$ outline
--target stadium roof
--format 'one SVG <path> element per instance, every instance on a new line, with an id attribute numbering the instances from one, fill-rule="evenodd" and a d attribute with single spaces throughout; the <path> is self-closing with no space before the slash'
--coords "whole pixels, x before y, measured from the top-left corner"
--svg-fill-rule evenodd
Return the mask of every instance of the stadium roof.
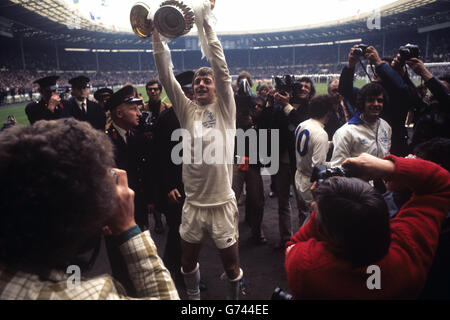
<path id="1" fill-rule="evenodd" d="M 95 46 L 99 47 L 124 46 L 139 48 L 151 46 L 151 39 L 142 39 L 132 34 L 121 32 L 115 32 L 93 22 L 89 19 L 83 17 L 75 12 L 62 2 L 57 0 L 7 0 L 0 5 L 0 35 L 18 38 L 57 42 L 63 45 L 78 46 Z M 336 21 L 299 28 L 249 33 L 222 33 L 220 37 L 234 39 L 239 38 L 249 46 L 267 45 L 271 43 L 284 44 L 291 44 L 299 41 L 304 42 L 316 42 L 322 39 L 346 39 L 358 37 L 371 32 L 386 32 L 415 28 L 424 28 L 435 25 L 448 23 L 450 19 L 450 0 L 400 0 L 381 8 L 380 12 L 381 16 L 382 30 L 369 30 L 367 26 L 368 14 L 350 18 L 340 21 Z M 185 39 L 193 36 L 188 36 L 174 40 L 171 45 L 175 47 L 184 47 Z"/>

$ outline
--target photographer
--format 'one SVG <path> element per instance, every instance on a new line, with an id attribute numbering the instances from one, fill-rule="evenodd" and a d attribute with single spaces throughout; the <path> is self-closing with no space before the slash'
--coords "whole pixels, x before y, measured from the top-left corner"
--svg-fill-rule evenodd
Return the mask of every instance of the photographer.
<path id="1" fill-rule="evenodd" d="M 256 148 L 251 150 L 250 141 L 244 136 L 239 136 L 245 140 L 245 147 L 243 151 L 238 150 L 238 140 L 235 144 L 235 152 L 236 162 L 233 167 L 233 180 L 232 187 L 237 200 L 241 197 L 245 183 L 246 192 L 245 211 L 245 219 L 250 226 L 252 235 L 250 240 L 253 244 L 260 245 L 266 244 L 267 242 L 261 227 L 263 219 L 264 209 L 264 188 L 261 173 L 261 165 L 259 157 L 259 142 L 260 116 L 265 107 L 265 100 L 261 97 L 253 97 L 251 91 L 251 87 L 253 83 L 249 73 L 244 71 L 240 73 L 237 82 L 239 85 L 235 99 L 237 111 L 237 122 L 236 127 L 243 130 L 244 134 L 253 129 L 256 134 Z M 250 150 L 256 151 L 256 155 L 251 153 Z"/>
<path id="2" fill-rule="evenodd" d="M 278 173 L 275 176 L 275 183 L 278 200 L 279 225 L 280 237 L 278 248 L 283 248 L 285 243 L 292 234 L 290 196 L 290 188 L 294 181 L 294 177 L 296 169 L 295 150 L 295 130 L 299 124 L 309 118 L 308 106 L 310 100 L 315 96 L 315 88 L 311 79 L 306 77 L 296 80 L 289 76 L 284 77 L 289 82 L 288 88 L 277 86 L 278 91 L 270 90 L 267 106 L 263 111 L 261 117 L 262 128 L 279 130 L 279 141 L 280 165 Z M 295 191 L 298 208 L 302 205 Z M 299 217 L 304 214 L 299 209 Z"/>
<path id="3" fill-rule="evenodd" d="M 384 178 L 392 185 L 405 186 L 413 191 L 412 197 L 401 209 L 398 215 L 390 221 L 386 205 L 381 195 L 365 182 L 356 178 L 334 177 L 327 179 L 313 190 L 314 200 L 312 217 L 287 244 L 285 266 L 290 287 L 296 299 L 416 299 L 424 285 L 435 254 L 439 239 L 439 231 L 450 207 L 450 173 L 433 163 L 418 159 L 408 159 L 389 156 L 383 160 L 363 153 L 359 158 L 351 158 L 345 161 L 343 166 L 359 172 L 364 172 L 366 179 Z M 381 287 L 369 289 L 369 280 L 370 274 L 368 267 L 376 265 L 381 271 L 380 277 Z"/>
<path id="4" fill-rule="evenodd" d="M 422 108 L 417 108 L 415 111 L 415 122 L 414 133 L 412 139 L 412 147 L 413 147 L 432 138 L 437 137 L 450 138 L 450 91 L 445 84 L 434 77 L 425 66 L 423 62 L 420 59 L 414 58 L 406 61 L 413 71 L 421 77 L 425 84 L 432 94 L 432 97 L 429 104 L 423 103 Z"/>
<path id="5" fill-rule="evenodd" d="M 62 113 L 63 107 L 61 103 L 61 99 L 58 95 L 58 88 L 57 81 L 59 78 L 59 76 L 49 76 L 47 77 L 41 78 L 33 82 L 34 83 L 39 85 L 39 91 L 41 95 L 41 98 L 39 102 L 34 101 L 29 103 L 25 108 L 25 112 L 31 125 L 37 121 L 42 120 L 55 120 L 60 118 Z"/>
<path id="6" fill-rule="evenodd" d="M 336 131 L 333 137 L 334 151 L 330 163 L 332 167 L 340 166 L 347 158 L 359 156 L 362 153 L 367 153 L 380 158 L 388 155 L 391 147 L 391 128 L 386 121 L 380 118 L 386 101 L 386 92 L 380 84 L 376 83 L 370 83 L 361 88 L 358 94 L 356 105 L 358 111 L 350 121 Z"/>
<path id="7" fill-rule="evenodd" d="M 400 54 L 390 61 L 379 57 L 377 50 L 372 46 L 364 46 L 360 48 L 356 45 L 350 50 L 348 64 L 342 71 L 339 86 L 339 92 L 354 105 L 356 102 L 356 96 L 359 88 L 353 88 L 353 81 L 355 66 L 359 61 L 361 55 L 368 59 L 370 64 L 376 67 L 373 81 L 381 84 L 388 94 L 389 100 L 385 99 L 386 103 L 384 110 L 381 116 L 392 128 L 392 144 L 391 153 L 401 156 L 408 155 L 408 137 L 405 125 L 406 118 L 409 110 L 421 104 L 420 98 L 417 93 L 416 89 L 406 72 L 404 60 Z"/>
<path id="8" fill-rule="evenodd" d="M 148 299 L 178 299 L 178 295 L 169 273 L 158 256 L 156 247 L 148 232 L 141 232 L 134 220 L 134 192 L 128 188 L 126 171 L 111 169 L 114 165 L 112 144 L 104 133 L 99 132 L 86 123 L 70 119 L 61 119 L 56 121 L 40 121 L 31 126 L 17 126 L 4 131 L 0 136 L 0 174 L 2 178 L 0 190 L 0 299 L 48 299 L 52 300 L 67 299 L 129 299 L 121 283 L 107 274 L 95 278 L 74 280 L 75 274 L 68 268 L 79 254 L 90 252 L 96 243 L 91 240 L 100 238 L 104 229 L 114 248 L 124 260 L 127 271 L 126 276 L 138 297 Z"/>

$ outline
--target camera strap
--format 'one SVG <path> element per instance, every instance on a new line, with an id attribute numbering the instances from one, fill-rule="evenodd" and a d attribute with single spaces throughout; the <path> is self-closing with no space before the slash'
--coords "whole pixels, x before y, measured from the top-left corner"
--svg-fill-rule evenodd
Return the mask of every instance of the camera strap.
<path id="1" fill-rule="evenodd" d="M 370 81 L 371 83 L 372 81 L 372 80 L 365 67 L 360 58 L 359 57 L 359 61 L 362 67 L 362 68 L 366 74 Z M 375 74 L 375 72 L 373 68 L 373 65 L 370 65 L 373 73 Z"/>

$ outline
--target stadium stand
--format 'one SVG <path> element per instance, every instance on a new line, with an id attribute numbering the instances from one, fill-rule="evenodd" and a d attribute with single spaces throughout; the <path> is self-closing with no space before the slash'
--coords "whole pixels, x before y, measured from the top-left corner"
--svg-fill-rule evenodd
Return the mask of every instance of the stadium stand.
<path id="1" fill-rule="evenodd" d="M 450 17 L 448 1 L 410 1 L 400 0 L 381 9 L 382 30 L 369 30 L 366 25 L 367 16 L 298 29 L 249 34 L 220 34 L 231 73 L 236 75 L 242 70 L 247 70 L 257 79 L 270 79 L 273 75 L 290 74 L 339 74 L 347 59 L 348 51 L 354 44 L 363 43 L 374 45 L 383 57 L 395 55 L 402 44 L 411 43 L 419 45 L 424 62 L 450 62 L 450 36 L 448 32 Z M 47 18 L 40 1 L 21 1 L 15 0 L 3 5 L 0 20 L 0 37 L 3 49 L 0 53 L 0 96 L 21 94 L 27 96 L 29 92 L 36 90 L 31 81 L 44 74 L 56 73 L 61 76 L 60 85 L 67 86 L 66 81 L 76 74 L 88 73 L 94 86 L 105 85 L 120 85 L 126 82 L 141 84 L 156 74 L 150 39 L 141 39 L 130 33 L 116 32 L 82 22 L 82 29 L 71 29 Z M 194 69 L 208 64 L 201 56 L 195 36 L 186 36 L 173 40 L 170 44 L 173 51 L 172 57 L 176 71 Z M 438 76 L 450 71 L 449 66 L 441 65 L 429 69 Z M 357 76 L 364 77 L 364 71 L 360 67 Z M 21 2 L 27 2 L 32 11 L 22 6 Z M 55 5 L 53 0 L 44 1 Z"/>

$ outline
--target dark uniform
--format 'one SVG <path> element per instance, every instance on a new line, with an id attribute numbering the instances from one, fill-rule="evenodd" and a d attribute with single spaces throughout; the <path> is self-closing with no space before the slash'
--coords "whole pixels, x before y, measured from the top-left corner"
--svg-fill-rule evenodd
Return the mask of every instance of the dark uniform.
<path id="1" fill-rule="evenodd" d="M 102 108 L 98 104 L 87 99 L 86 102 L 86 112 L 82 111 L 76 102 L 74 96 L 68 100 L 63 102 L 64 109 L 62 113 L 63 113 L 63 117 L 72 117 L 80 121 L 84 121 L 88 122 L 96 129 L 104 131 L 106 123 L 106 117 L 105 113 Z M 89 81 L 89 78 L 83 76 L 79 76 L 68 81 L 73 87 L 80 88 L 86 88 Z"/>
<path id="2" fill-rule="evenodd" d="M 154 161 L 151 151 L 151 144 L 145 136 L 137 133 L 134 129 L 129 129 L 126 143 L 113 124 L 105 132 L 110 138 L 115 148 L 115 160 L 117 168 L 127 171 L 128 181 L 129 187 L 135 191 L 135 218 L 138 225 L 143 229 L 148 229 L 148 216 L 147 205 L 155 203 L 155 196 L 156 192 L 155 181 L 152 177 L 154 169 Z M 126 94 L 126 90 L 121 89 L 114 94 L 117 99 L 117 95 Z"/>
<path id="3" fill-rule="evenodd" d="M 44 101 L 44 97 L 40 99 L 42 100 L 30 102 L 26 107 L 25 112 L 31 125 L 40 120 L 55 120 L 60 118 L 62 114 L 63 108 L 63 104 L 58 105 L 53 112 L 48 109 L 48 101 Z M 37 80 L 32 83 L 39 84 L 41 92 L 45 90 L 52 92 L 57 91 L 58 87 L 56 83 L 60 76 L 49 76 Z"/>
<path id="4" fill-rule="evenodd" d="M 144 136 L 137 133 L 134 129 L 130 129 L 127 133 L 126 142 L 122 137 L 112 123 L 106 131 L 114 146 L 114 156 L 117 168 L 127 171 L 128 185 L 135 193 L 134 201 L 135 205 L 135 219 L 138 226 L 143 230 L 148 229 L 148 204 L 153 204 L 156 186 L 156 179 L 152 177 L 152 171 L 153 161 L 148 139 Z M 135 292 L 132 284 L 128 279 L 128 271 L 121 254 L 115 248 L 114 239 L 109 238 L 105 238 L 105 242 L 109 258 L 111 263 L 113 276 L 118 279 L 123 284 L 126 289 L 128 294 L 134 296 Z M 127 86 L 113 94 L 106 106 L 106 109 L 110 110 L 125 102 L 136 103 L 141 101 L 132 97 L 133 91 L 132 86 Z"/>

